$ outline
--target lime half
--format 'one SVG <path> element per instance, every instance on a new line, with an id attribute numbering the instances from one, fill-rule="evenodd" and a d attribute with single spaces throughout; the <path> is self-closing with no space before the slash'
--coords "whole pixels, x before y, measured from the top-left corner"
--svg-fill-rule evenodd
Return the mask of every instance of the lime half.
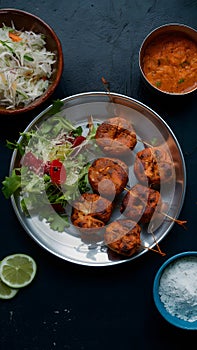
<path id="1" fill-rule="evenodd" d="M 7 256 L 1 261 L 0 268 L 0 276 L 3 282 L 4 283 L 11 288 L 21 288 L 27 286 L 32 281 L 35 276 L 37 268 L 37 266 L 33 258 L 25 254 L 23 254 L 17 253 L 19 254 L 15 254 Z"/>
<path id="2" fill-rule="evenodd" d="M 8 286 L 4 283 L 2 281 L 0 277 L 0 299 L 10 299 L 14 297 L 17 294 L 18 290 L 19 289 L 14 289 Z"/>

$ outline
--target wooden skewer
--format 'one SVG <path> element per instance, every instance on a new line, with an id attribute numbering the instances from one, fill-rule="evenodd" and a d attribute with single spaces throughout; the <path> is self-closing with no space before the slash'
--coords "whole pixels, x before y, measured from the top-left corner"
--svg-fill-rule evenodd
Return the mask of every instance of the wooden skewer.
<path id="1" fill-rule="evenodd" d="M 164 256 L 167 254 L 163 252 L 162 252 L 157 241 L 155 236 L 152 230 L 150 231 L 152 235 L 157 248 L 157 251 L 156 249 L 144 246 L 141 246 L 145 249 L 147 249 L 160 254 L 160 255 Z M 160 214 L 161 214 L 173 221 L 182 226 L 186 229 L 185 225 L 187 222 L 186 220 L 182 221 L 174 218 L 167 214 L 163 212 L 160 212 Z M 125 191 L 129 192 L 132 190 L 125 187 L 124 190 L 127 190 Z"/>
<path id="2" fill-rule="evenodd" d="M 155 243 L 157 247 L 157 250 L 149 247 L 141 246 L 144 248 L 158 253 L 163 256 L 167 255 L 163 252 L 161 250 L 154 234 L 152 230 L 151 229 L 151 233 L 153 237 Z M 126 188 L 124 188 L 125 190 L 129 192 L 129 191 L 131 191 Z"/>
<path id="3" fill-rule="evenodd" d="M 188 228 L 184 225 L 188 222 L 185 220 L 179 220 L 172 217 L 165 213 L 161 212 L 160 213 L 168 218 L 173 221 L 180 225 L 186 229 Z"/>
<path id="4" fill-rule="evenodd" d="M 137 139 L 137 141 L 142 143 L 148 146 L 149 147 L 154 147 L 154 146 L 140 139 Z"/>
<path id="5" fill-rule="evenodd" d="M 152 228 L 151 231 L 150 231 L 154 240 L 154 241 L 156 244 L 158 250 L 162 256 L 163 256 L 167 255 L 163 252 L 161 250 L 155 236 L 153 230 L 152 232 Z"/>
<path id="6" fill-rule="evenodd" d="M 167 253 L 162 252 L 159 248 L 159 250 L 157 250 L 153 248 L 147 247 L 142 245 L 141 244 L 142 248 L 147 249 L 154 252 L 159 254 L 163 256 L 167 255 L 165 254 Z"/>
<path id="7" fill-rule="evenodd" d="M 185 225 L 187 222 L 186 220 L 179 220 L 174 218 L 167 214 L 163 212 L 159 212 L 157 213 L 161 214 L 166 217 L 175 222 L 186 229 L 187 229 Z M 132 190 L 125 187 L 124 190 L 127 190 L 125 191 L 129 192 Z"/>
<path id="8" fill-rule="evenodd" d="M 110 83 L 103 77 L 102 76 L 101 80 L 104 86 L 108 93 L 109 92 L 110 94 Z"/>
<path id="9" fill-rule="evenodd" d="M 111 101 L 113 101 L 110 90 L 110 83 L 103 77 L 102 76 L 101 80 L 106 90 L 109 94 L 109 97 Z"/>

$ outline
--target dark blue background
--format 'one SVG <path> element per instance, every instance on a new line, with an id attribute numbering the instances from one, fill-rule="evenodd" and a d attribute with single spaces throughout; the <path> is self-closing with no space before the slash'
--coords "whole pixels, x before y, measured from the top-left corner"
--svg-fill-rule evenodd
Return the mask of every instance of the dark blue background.
<path id="1" fill-rule="evenodd" d="M 197 337 L 196 332 L 177 329 L 163 320 L 155 307 L 152 295 L 153 280 L 158 269 L 166 259 L 179 252 L 189 250 L 197 250 L 197 232 L 196 228 L 197 208 L 197 190 L 196 179 L 197 157 L 197 103 L 196 94 L 179 99 L 156 96 L 145 87 L 140 78 L 138 63 L 138 52 L 142 41 L 149 32 L 160 25 L 173 22 L 186 24 L 197 29 L 197 0 L 128 0 L 112 1 L 42 0 L 38 1 L 0 0 L 0 8 L 12 7 L 25 10 L 39 16 L 55 30 L 62 43 L 65 65 L 61 82 L 53 97 L 40 109 L 28 115 L 8 118 L 1 116 L 0 137 L 0 181 L 8 174 L 11 154 L 5 145 L 6 140 L 17 140 L 20 133 L 39 112 L 51 103 L 52 99 L 64 97 L 86 91 L 103 91 L 101 80 L 102 75 L 111 83 L 111 91 L 130 96 L 146 104 L 157 112 L 168 124 L 177 137 L 185 158 L 187 173 L 187 190 L 184 204 L 179 218 L 188 221 L 186 230 L 176 224 L 159 246 L 166 253 L 165 257 L 149 252 L 138 260 L 117 266 L 95 268 L 76 265 L 62 260 L 50 254 L 34 242 L 23 229 L 17 219 L 9 200 L 5 200 L 0 192 L 1 209 L 0 258 L 16 252 L 24 252 L 34 257 L 38 265 L 38 271 L 34 282 L 10 301 L 0 301 L 0 349 L 5 350 L 49 350 L 53 349 L 82 350 L 132 349 L 137 350 L 145 349 L 156 350 L 183 349 L 184 343 L 192 350 L 196 349 Z"/>

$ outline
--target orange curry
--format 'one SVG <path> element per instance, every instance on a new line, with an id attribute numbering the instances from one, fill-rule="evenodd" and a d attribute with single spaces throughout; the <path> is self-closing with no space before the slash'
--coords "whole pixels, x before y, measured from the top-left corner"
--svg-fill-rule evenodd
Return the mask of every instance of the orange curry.
<path id="1" fill-rule="evenodd" d="M 197 85 L 197 43 L 191 40 L 187 37 L 180 34 L 176 35 L 163 35 L 152 42 L 146 48 L 142 64 L 143 71 L 147 79 L 152 85 L 161 90 L 171 93 L 184 93 L 193 90 Z"/>

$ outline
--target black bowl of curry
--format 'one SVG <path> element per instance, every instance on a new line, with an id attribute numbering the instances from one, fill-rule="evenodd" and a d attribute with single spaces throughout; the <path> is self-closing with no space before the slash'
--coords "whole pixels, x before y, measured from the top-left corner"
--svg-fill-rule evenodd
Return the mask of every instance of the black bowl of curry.
<path id="1" fill-rule="evenodd" d="M 157 91 L 170 95 L 186 95 L 196 90 L 197 88 L 197 31 L 194 29 L 183 24 L 171 23 L 173 24 L 166 24 L 157 28 L 147 35 L 141 46 L 139 54 L 139 65 L 142 76 L 147 84 Z"/>

